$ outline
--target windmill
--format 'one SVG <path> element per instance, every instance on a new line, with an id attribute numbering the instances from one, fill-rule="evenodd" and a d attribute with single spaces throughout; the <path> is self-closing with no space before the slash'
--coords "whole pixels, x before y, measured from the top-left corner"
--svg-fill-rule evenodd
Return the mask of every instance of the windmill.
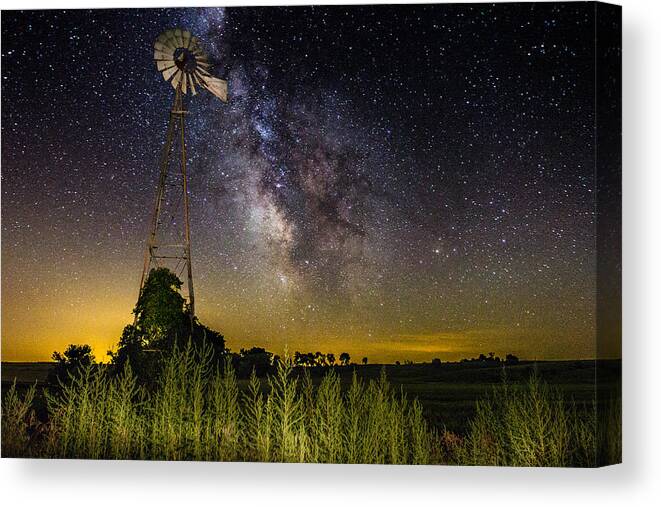
<path id="1" fill-rule="evenodd" d="M 226 103 L 228 99 L 228 88 L 227 81 L 212 76 L 209 71 L 211 67 L 198 39 L 188 31 L 177 28 L 168 30 L 159 35 L 154 44 L 154 57 L 157 69 L 175 90 L 174 102 L 170 111 L 165 145 L 160 160 L 160 172 L 150 230 L 144 256 L 144 264 L 140 285 L 140 294 L 151 268 L 167 267 L 181 279 L 186 271 L 186 291 L 191 321 L 195 313 L 195 303 L 192 274 L 189 214 L 189 198 L 187 180 L 185 130 L 185 117 L 187 113 L 183 99 L 186 94 L 196 95 L 198 89 L 205 89 Z"/>

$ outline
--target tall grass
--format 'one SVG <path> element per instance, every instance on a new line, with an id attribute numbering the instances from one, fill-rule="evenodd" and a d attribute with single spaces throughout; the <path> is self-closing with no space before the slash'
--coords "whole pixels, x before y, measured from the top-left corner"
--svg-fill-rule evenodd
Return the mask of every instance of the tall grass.
<path id="1" fill-rule="evenodd" d="M 621 389 L 620 389 L 612 395 L 602 407 L 598 407 L 596 411 L 597 423 L 597 465 L 603 465 L 620 463 L 622 459 L 622 406 Z"/>
<path id="2" fill-rule="evenodd" d="M 431 435 L 417 402 L 409 403 L 402 394 L 393 393 L 383 373 L 379 380 L 365 384 L 355 376 L 348 391 L 343 395 L 338 375 L 330 370 L 315 389 L 308 374 L 301 378 L 294 372 L 290 361 L 280 362 L 274 374 L 263 385 L 253 373 L 245 391 L 241 394 L 230 362 L 221 369 L 211 370 L 211 350 L 195 350 L 190 346 L 182 351 L 176 351 L 166 360 L 157 386 L 152 392 L 141 388 L 129 367 L 118 377 L 110 377 L 100 368 L 86 368 L 63 385 L 57 393 L 47 394 L 48 420 L 44 438 L 35 441 L 29 437 L 34 421 L 32 406 L 34 387 L 21 399 L 13 386 L 3 401 L 2 448 L 4 456 L 35 456 L 59 458 L 252 461 L 346 463 L 429 463 L 428 445 Z"/>
<path id="3" fill-rule="evenodd" d="M 2 441 L 2 455 L 8 457 L 30 457 L 33 455 L 31 447 L 29 434 L 36 421 L 32 407 L 35 394 L 35 385 L 30 388 L 22 399 L 18 394 L 15 380 L 2 403 L 1 425 Z"/>
<path id="4" fill-rule="evenodd" d="M 526 385 L 517 386 L 505 383 L 490 396 L 477 402 L 476 415 L 471 421 L 467 435 L 454 451 L 456 462 L 469 465 L 563 467 L 589 467 L 620 462 L 615 443 L 607 456 L 603 456 L 603 446 L 607 438 L 621 442 L 621 420 L 616 414 L 616 405 L 612 403 L 603 411 L 608 414 L 600 436 L 596 404 L 586 407 L 580 407 L 573 401 L 567 401 L 559 390 L 541 381 L 534 373 Z"/>
<path id="5" fill-rule="evenodd" d="M 55 393 L 46 393 L 48 420 L 41 424 L 33 414 L 34 386 L 21 398 L 14 384 L 4 396 L 2 406 L 2 456 L 107 459 L 197 460 L 330 463 L 421 464 L 436 463 L 505 466 L 594 466 L 621 461 L 621 403 L 618 397 L 609 403 L 582 406 L 564 398 L 560 391 L 547 385 L 534 374 L 525 385 L 505 382 L 477 404 L 476 413 L 463 436 L 444 431 L 439 435 L 426 422 L 421 404 L 392 389 L 383 370 L 378 380 L 362 381 L 354 371 L 349 385 L 343 391 L 338 374 L 331 369 L 316 388 L 307 370 L 301 375 L 294 371 L 290 361 L 279 362 L 276 372 L 263 382 L 252 373 L 246 389 L 240 390 L 230 361 L 212 370 L 212 350 L 189 347 L 167 358 L 155 389 L 143 389 L 128 366 L 120 376 L 110 377 L 102 369 L 89 367 L 73 377 Z"/>

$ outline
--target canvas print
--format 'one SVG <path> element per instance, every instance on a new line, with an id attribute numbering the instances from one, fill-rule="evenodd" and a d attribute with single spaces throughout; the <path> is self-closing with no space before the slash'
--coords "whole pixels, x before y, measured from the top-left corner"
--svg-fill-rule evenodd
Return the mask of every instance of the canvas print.
<path id="1" fill-rule="evenodd" d="M 1 103 L 2 191 L 2 458 L 45 458 L 564 467 L 596 467 L 621 461 L 621 8 L 594 2 L 529 3 L 2 11 Z"/>

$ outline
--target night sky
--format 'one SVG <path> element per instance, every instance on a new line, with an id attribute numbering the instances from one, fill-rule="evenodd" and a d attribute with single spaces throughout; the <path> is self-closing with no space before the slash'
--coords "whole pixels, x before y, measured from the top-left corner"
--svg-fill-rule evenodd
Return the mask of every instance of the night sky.
<path id="1" fill-rule="evenodd" d="M 189 157 L 193 272 L 197 314 L 203 323 L 222 332 L 230 349 L 256 345 L 275 351 L 349 352 L 355 360 L 367 355 L 371 362 L 462 358 L 492 351 L 499 355 L 511 352 L 528 359 L 595 357 L 594 5 L 577 3 L 359 7 L 267 8 L 2 12 L 2 354 L 4 360 L 44 360 L 70 343 L 91 343 L 99 359 L 116 343 L 137 299 L 144 250 L 158 177 L 158 163 L 174 93 L 153 63 L 153 41 L 165 29 L 182 26 L 200 37 L 216 66 L 212 73 L 229 81 L 230 103 L 224 104 L 206 91 L 188 101 L 187 145 Z"/>

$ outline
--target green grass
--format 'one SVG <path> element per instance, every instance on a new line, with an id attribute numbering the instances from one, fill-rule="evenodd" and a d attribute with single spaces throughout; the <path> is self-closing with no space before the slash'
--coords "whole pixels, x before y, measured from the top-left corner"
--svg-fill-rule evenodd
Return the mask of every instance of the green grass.
<path id="1" fill-rule="evenodd" d="M 34 408 L 39 407 L 39 390 L 12 385 L 2 396 L 2 456 L 108 459 L 199 460 L 334 463 L 384 463 L 532 466 L 593 466 L 621 460 L 621 413 L 619 397 L 595 393 L 590 363 L 564 363 L 565 376 L 557 364 L 523 365 L 507 369 L 508 381 L 502 381 L 503 368 L 478 368 L 473 365 L 425 365 L 295 370 L 285 361 L 266 379 L 238 380 L 229 363 L 221 371 L 211 367 L 210 352 L 187 349 L 166 362 L 156 389 L 148 391 L 140 387 L 129 368 L 118 378 L 109 377 L 102 368 L 90 369 L 56 393 L 45 393 L 44 417 L 36 417 Z"/>
<path id="2" fill-rule="evenodd" d="M 354 371 L 362 381 L 378 380 L 381 370 L 385 367 L 388 380 L 395 391 L 402 390 L 410 396 L 418 399 L 422 405 L 425 417 L 430 426 L 439 431 L 447 430 L 463 435 L 467 432 L 469 422 L 476 414 L 476 402 L 491 393 L 494 388 L 501 388 L 503 367 L 470 363 L 444 363 L 438 366 L 427 363 L 410 365 L 359 365 L 333 368 L 340 380 L 342 390 L 344 394 L 351 384 Z M 595 396 L 596 361 L 564 361 L 528 362 L 504 368 L 510 383 L 518 384 L 525 383 L 533 372 L 549 384 L 560 389 L 566 398 L 575 400 L 581 406 L 592 403 Z M 2 363 L 3 390 L 8 390 L 14 379 L 18 379 L 17 387 L 22 393 L 37 381 L 38 387 L 35 396 L 34 405 L 40 420 L 47 417 L 44 397 L 41 388 L 53 363 Z M 619 383 L 620 361 L 600 361 L 600 389 L 607 392 L 596 393 L 598 399 L 608 399 L 613 388 Z M 312 382 L 316 388 L 329 368 L 311 368 L 304 370 L 310 373 Z M 241 392 L 246 392 L 249 383 L 247 379 L 239 379 L 237 383 Z M 300 368 L 295 368 L 296 374 L 300 374 Z"/>
<path id="3" fill-rule="evenodd" d="M 581 407 L 574 401 L 567 401 L 561 391 L 541 381 L 534 373 L 526 385 L 518 386 L 505 383 L 490 396 L 477 402 L 476 416 L 472 419 L 467 436 L 463 441 L 456 454 L 459 463 L 474 465 L 564 467 L 571 466 L 590 467 L 611 462 L 602 456 L 600 450 L 604 445 L 599 439 L 597 412 L 595 402 L 586 407 Z M 614 462 L 619 460 L 619 449 L 613 452 Z M 613 413 L 618 407 L 609 407 L 609 413 Z M 611 422 L 618 425 L 614 418 Z"/>
<path id="4" fill-rule="evenodd" d="M 329 372 L 316 388 L 309 377 L 300 378 L 293 373 L 290 362 L 283 362 L 269 379 L 265 394 L 257 378 L 251 377 L 248 391 L 241 393 L 229 362 L 222 371 L 212 371 L 209 350 L 197 353 L 190 347 L 180 353 L 175 352 L 166 362 L 157 388 L 151 392 L 141 389 L 129 368 L 119 378 L 110 378 L 103 369 L 89 368 L 63 386 L 57 394 L 46 394 L 48 421 L 37 430 L 31 407 L 34 395 L 34 388 L 22 399 L 13 385 L 5 397 L 2 418 L 2 448 L 4 456 L 104 459 L 202 460 L 343 463 L 428 463 L 432 434 L 423 417 L 420 404 L 392 391 L 384 376 L 364 383 L 355 376 L 346 397 L 342 394 L 339 376 Z"/>

